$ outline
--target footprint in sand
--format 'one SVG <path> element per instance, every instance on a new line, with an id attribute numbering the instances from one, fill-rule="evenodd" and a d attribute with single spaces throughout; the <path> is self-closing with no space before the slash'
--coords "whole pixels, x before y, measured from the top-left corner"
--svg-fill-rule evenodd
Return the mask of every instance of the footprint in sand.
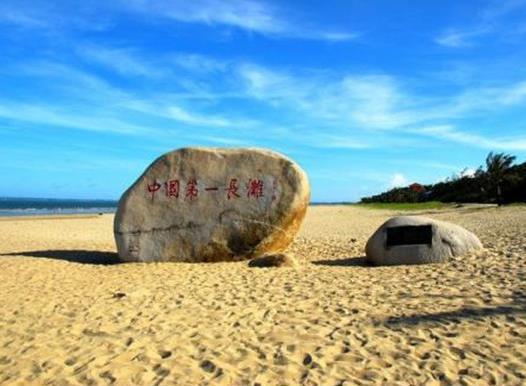
<path id="1" fill-rule="evenodd" d="M 205 372 L 212 373 L 215 371 L 216 367 L 214 363 L 208 360 L 205 360 L 200 363 L 201 370 L 202 368 Z"/>
<path id="2" fill-rule="evenodd" d="M 116 382 L 116 378 L 114 377 L 110 371 L 105 371 L 101 373 L 100 372 L 99 376 L 104 379 L 108 381 L 111 385 L 112 384 Z"/>
<path id="3" fill-rule="evenodd" d="M 160 350 L 159 352 L 159 356 L 163 359 L 169 358 L 172 354 L 172 352 L 167 350 Z"/>

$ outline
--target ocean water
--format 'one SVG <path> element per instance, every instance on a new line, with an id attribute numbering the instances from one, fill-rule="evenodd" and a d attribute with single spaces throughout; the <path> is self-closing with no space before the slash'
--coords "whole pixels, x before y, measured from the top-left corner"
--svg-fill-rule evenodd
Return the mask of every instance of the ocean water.
<path id="1" fill-rule="evenodd" d="M 0 216 L 24 216 L 47 215 L 76 214 L 109 213 L 115 212 L 117 205 L 117 201 L 109 200 L 89 200 L 67 199 L 26 198 L 10 198 L 0 197 Z"/>

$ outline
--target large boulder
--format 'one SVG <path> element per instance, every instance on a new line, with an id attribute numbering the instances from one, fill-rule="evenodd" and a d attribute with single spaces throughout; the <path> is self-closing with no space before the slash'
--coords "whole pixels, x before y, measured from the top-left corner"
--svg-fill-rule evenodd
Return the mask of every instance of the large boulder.
<path id="1" fill-rule="evenodd" d="M 309 204 L 310 190 L 306 174 L 297 164 L 282 155 L 268 150 L 256 149 L 184 148 L 165 154 L 153 162 L 131 187 L 125 192 L 120 200 L 114 223 L 114 232 L 119 255 L 123 261 L 178 261 L 195 262 L 236 261 L 282 251 L 291 243 L 301 224 Z"/>
<path id="2" fill-rule="evenodd" d="M 377 265 L 423 264 L 444 262 L 450 259 L 482 248 L 482 244 L 474 234 L 457 225 L 420 216 L 398 216 L 390 219 L 386 222 L 371 236 L 366 245 L 366 257 L 368 262 Z"/>

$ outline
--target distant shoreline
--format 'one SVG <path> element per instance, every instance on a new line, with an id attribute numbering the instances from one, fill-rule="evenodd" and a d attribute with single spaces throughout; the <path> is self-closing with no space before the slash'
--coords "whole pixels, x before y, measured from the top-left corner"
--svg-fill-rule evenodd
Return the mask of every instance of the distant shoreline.
<path id="1" fill-rule="evenodd" d="M 10 197 L 0 197 L 0 217 L 17 217 L 59 215 L 76 215 L 106 213 L 111 213 L 116 211 L 118 201 L 113 200 L 102 200 L 64 199 L 34 198 Z"/>
<path id="2" fill-rule="evenodd" d="M 117 211 L 118 201 L 102 200 L 48 199 L 42 199 L 0 198 L 0 219 L 17 218 L 63 218 L 86 217 L 95 217 L 101 214 L 113 214 Z M 493 204 L 467 203 L 444 203 L 438 202 L 416 203 L 371 203 L 365 204 L 357 202 L 312 202 L 308 205 L 312 207 L 323 206 L 357 206 L 368 209 L 379 209 L 401 211 L 442 210 L 454 208 L 474 209 L 475 208 L 487 208 L 497 206 Z"/>
<path id="3" fill-rule="evenodd" d="M 0 217 L 36 217 L 43 216 L 47 217 L 54 216 L 62 216 L 83 215 L 92 215 L 102 213 L 113 213 L 117 210 L 118 200 L 109 200 L 95 199 L 91 200 L 85 199 L 67 199 L 45 198 L 9 197 L 0 197 Z M 331 205 L 347 205 L 351 203 L 347 202 L 312 202 L 310 206 Z"/>

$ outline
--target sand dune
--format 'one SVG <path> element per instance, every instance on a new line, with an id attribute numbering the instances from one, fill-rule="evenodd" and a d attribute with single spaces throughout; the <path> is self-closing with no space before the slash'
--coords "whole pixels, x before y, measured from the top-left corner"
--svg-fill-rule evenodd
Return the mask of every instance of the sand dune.
<path id="1" fill-rule="evenodd" d="M 363 249 L 368 236 L 394 212 L 364 209 L 348 206 L 311 206 L 299 237 L 289 249 L 302 264 L 300 268 L 249 268 L 246 262 L 205 264 L 164 263 L 152 264 L 116 264 L 111 215 L 31 220 L 8 219 L 0 223 L 0 384 L 105 385 L 213 384 L 226 385 L 291 385 L 398 384 L 402 385 L 479 384 L 517 385 L 526 383 L 526 207 L 496 208 L 439 212 L 425 215 L 462 225 L 480 236 L 486 251 L 441 265 L 372 268 L 363 265 Z"/>

